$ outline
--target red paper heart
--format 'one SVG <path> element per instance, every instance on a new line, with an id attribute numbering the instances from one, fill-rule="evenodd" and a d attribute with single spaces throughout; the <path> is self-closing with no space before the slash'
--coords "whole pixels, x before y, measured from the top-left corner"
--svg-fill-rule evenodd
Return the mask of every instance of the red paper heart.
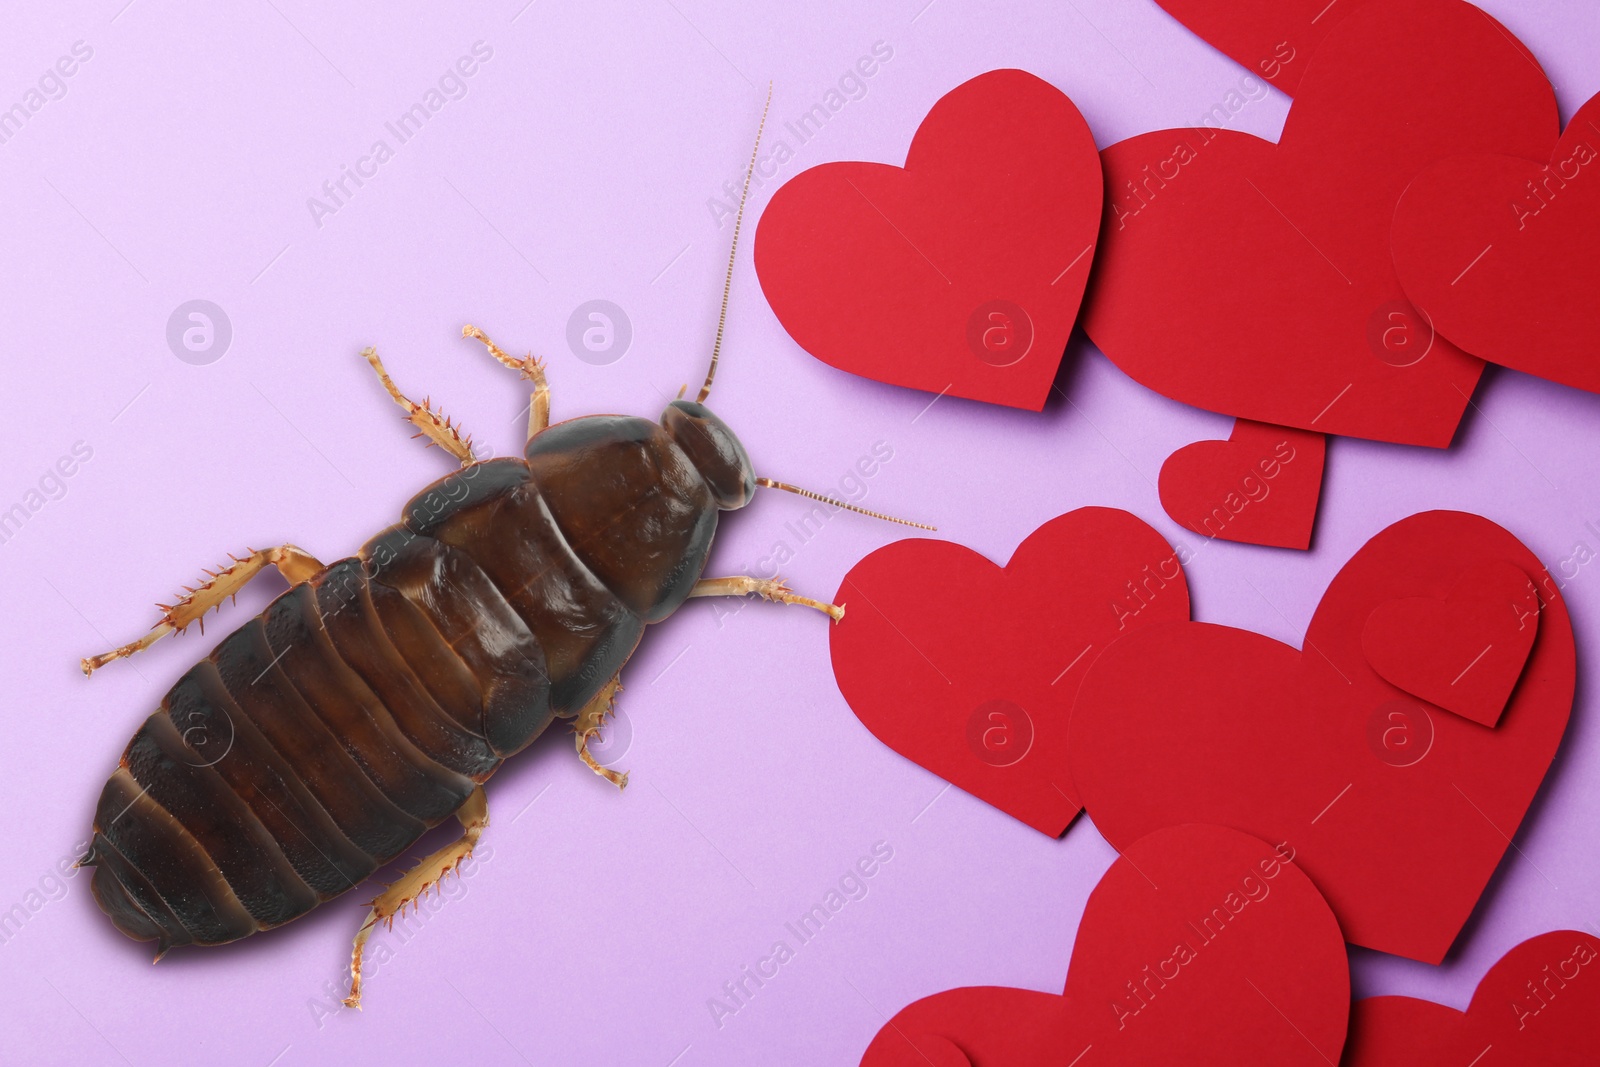
<path id="1" fill-rule="evenodd" d="M 1442 161 L 1417 176 L 1398 203 L 1392 237 L 1394 263 L 1404 290 L 1444 337 L 1482 359 L 1586 390 L 1600 392 L 1600 359 L 1594 340 L 1600 332 L 1600 260 L 1593 253 L 1600 238 L 1600 99 L 1597 95 L 1578 111 L 1559 140 L 1547 123 L 1538 127 L 1549 139 L 1522 158 L 1505 155 L 1469 155 Z"/>
<path id="2" fill-rule="evenodd" d="M 865 557 L 846 576 L 835 599 L 850 610 L 830 632 L 834 677 L 854 713 L 880 740 L 913 761 L 1046 834 L 1058 836 L 1081 809 L 1067 774 L 1066 734 L 1073 697 L 1090 664 L 1116 637 L 1156 620 L 1189 618 L 1189 597 L 1178 556 L 1158 533 L 1126 511 L 1085 507 L 1051 520 L 1029 535 L 1003 569 L 966 547 L 923 537 L 895 542 Z"/>
<path id="3" fill-rule="evenodd" d="M 1481 363 L 1427 332 L 1395 278 L 1388 244 L 1395 202 L 1413 175 L 1436 160 L 1465 151 L 1520 152 L 1548 144 L 1555 99 L 1540 70 L 1502 27 L 1463 0 L 1386 0 L 1359 6 L 1339 21 L 1315 49 L 1277 145 L 1245 134 L 1207 129 L 1160 131 L 1113 145 L 1103 153 L 1109 200 L 1084 324 L 1093 342 L 1133 378 L 1176 400 L 1233 416 L 1343 435 L 1441 447 L 1448 445 L 1481 371 Z"/>
<path id="4" fill-rule="evenodd" d="M 1043 406 L 1077 315 L 1097 239 L 1103 198 L 1099 160 L 1089 128 L 1070 99 L 1044 81 L 1019 70 L 996 70 L 966 82 L 935 103 L 913 138 L 904 169 L 877 163 L 836 162 L 805 170 L 774 193 L 757 227 L 754 262 L 764 292 L 779 321 L 801 347 L 832 366 L 883 382 L 1034 410 Z"/>
<path id="5" fill-rule="evenodd" d="M 1490 969 L 1478 986 L 1466 1013 L 1436 1003 L 1400 996 L 1366 998 L 1353 1005 L 1350 1022 L 1346 1067 L 1461 1067 L 1512 1064 L 1546 1067 L 1589 1067 L 1596 1062 L 1595 1021 L 1600 1012 L 1600 942 L 1591 934 L 1567 930 L 1543 934 L 1517 945 Z"/>
<path id="6" fill-rule="evenodd" d="M 1169 456 L 1159 474 L 1159 495 L 1166 514 L 1186 528 L 1207 537 L 1267 546 L 1304 549 L 1309 547 L 1321 490 L 1326 444 L 1324 435 L 1269 424 L 1237 420 L 1227 441 L 1203 441 L 1188 445 Z"/>
<path id="7" fill-rule="evenodd" d="M 928 1062 L 960 1064 L 948 1052 L 953 1044 L 973 1067 L 1061 1067 L 1078 1063 L 1114 1067 L 1257 1064 L 1320 1067 L 1339 1061 L 1349 1007 L 1349 976 L 1341 933 L 1327 905 L 1306 875 L 1259 839 L 1217 826 L 1185 826 L 1159 831 L 1135 843 L 1110 867 L 1087 901 L 1062 995 L 993 987 L 969 987 L 936 994 L 908 1005 L 881 1029 L 862 1057 L 862 1067 L 924 1067 Z"/>
<path id="8" fill-rule="evenodd" d="M 1296 91 L 1313 50 L 1341 18 L 1355 8 L 1361 0 L 1157 0 L 1158 4 L 1206 42 L 1291 96 Z"/>
<path id="9" fill-rule="evenodd" d="M 1294 846 L 1301 866 L 1321 888 L 1352 943 L 1432 963 L 1443 959 L 1515 832 L 1561 741 L 1573 700 L 1576 659 L 1570 620 L 1555 583 L 1528 549 L 1487 518 L 1436 510 L 1401 520 L 1369 541 L 1333 579 L 1311 621 L 1302 651 L 1252 632 L 1203 623 L 1156 623 L 1127 636 L 1103 653 L 1078 692 L 1068 750 L 1074 779 L 1098 829 L 1116 846 L 1161 826 L 1198 820 L 1230 826 Z M 1510 704 L 1495 730 L 1435 711 L 1383 680 L 1367 663 L 1360 644 L 1364 624 L 1376 606 L 1400 597 L 1445 597 L 1463 571 L 1503 560 L 1538 578 L 1543 607 L 1535 646 Z"/>
<path id="10" fill-rule="evenodd" d="M 1528 575 L 1508 562 L 1496 561 L 1468 570 L 1444 599 L 1421 597 L 1390 601 L 1375 608 L 1362 631 L 1362 649 L 1371 668 L 1391 684 L 1444 709 L 1490 727 L 1495 727 L 1522 673 L 1538 631 L 1539 597 Z"/>

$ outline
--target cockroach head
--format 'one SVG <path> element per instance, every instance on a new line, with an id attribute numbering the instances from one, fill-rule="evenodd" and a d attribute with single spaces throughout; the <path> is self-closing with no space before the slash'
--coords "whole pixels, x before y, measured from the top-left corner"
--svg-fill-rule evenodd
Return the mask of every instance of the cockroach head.
<path id="1" fill-rule="evenodd" d="M 724 422 L 699 402 L 681 399 L 670 403 L 662 415 L 661 423 L 675 443 L 689 458 L 711 490 L 719 508 L 726 511 L 741 508 L 750 502 L 756 487 L 756 480 L 750 460 L 742 444 Z"/>

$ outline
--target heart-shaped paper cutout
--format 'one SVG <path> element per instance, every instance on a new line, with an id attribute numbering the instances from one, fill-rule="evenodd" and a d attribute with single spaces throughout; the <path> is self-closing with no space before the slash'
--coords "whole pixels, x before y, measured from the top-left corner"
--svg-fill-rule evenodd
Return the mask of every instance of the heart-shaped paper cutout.
<path id="1" fill-rule="evenodd" d="M 1350 942 L 1436 964 L 1450 947 L 1511 840 L 1560 744 L 1573 700 L 1576 658 L 1570 619 L 1555 583 L 1527 547 L 1487 518 L 1436 510 L 1403 519 L 1369 541 L 1333 579 L 1313 617 L 1301 650 L 1249 631 L 1202 623 L 1155 623 L 1118 641 L 1095 663 L 1077 695 L 1068 753 L 1079 795 L 1106 839 L 1120 846 L 1164 825 L 1200 821 L 1226 825 L 1295 847 L 1299 863 L 1326 895 Z M 1445 597 L 1464 571 L 1495 560 L 1508 562 L 1536 578 L 1543 605 L 1537 639 L 1513 698 L 1495 730 L 1434 710 L 1380 678 L 1367 662 L 1360 643 L 1365 622 L 1376 606 L 1401 597 Z"/>
<path id="2" fill-rule="evenodd" d="M 1439 447 L 1448 446 L 1481 372 L 1481 363 L 1428 332 L 1395 279 L 1389 235 L 1395 204 L 1411 177 L 1438 159 L 1468 151 L 1520 153 L 1548 145 L 1556 114 L 1554 96 L 1542 73 L 1504 28 L 1463 0 L 1386 0 L 1357 6 L 1315 48 L 1277 145 L 1245 134 L 1203 128 L 1145 133 L 1103 151 L 1109 201 L 1083 323 L 1095 344 L 1132 377 L 1173 399 L 1229 415 L 1320 432 Z"/>
<path id="3" fill-rule="evenodd" d="M 959 85 L 935 104 L 913 137 L 904 168 L 868 162 L 830 162 L 802 172 L 773 193 L 758 226 L 753 260 L 764 292 L 779 321 L 801 347 L 832 366 L 882 382 L 1035 410 L 1044 404 L 1076 318 L 1097 240 L 1103 199 L 1099 158 L 1089 128 L 1070 99 L 1046 82 L 1020 70 L 996 70 Z"/>
<path id="4" fill-rule="evenodd" d="M 1203 39 L 1250 71 L 1291 95 L 1296 91 L 1313 49 L 1343 16 L 1356 7 L 1360 0 L 1157 0 L 1158 4 Z"/>
<path id="5" fill-rule="evenodd" d="M 1497 723 L 1521 675 L 1536 638 L 1540 608 L 1538 594 L 1526 573 L 1506 561 L 1493 561 L 1468 570 L 1445 598 L 1413 597 L 1378 605 L 1369 617 L 1362 633 L 1362 649 L 1371 667 L 1390 684 L 1446 710 L 1493 728 Z"/>
<path id="6" fill-rule="evenodd" d="M 1076 938 L 1063 995 L 994 987 L 969 987 L 938 993 L 908 1005 L 880 1030 L 862 1058 L 862 1067 L 920 1067 L 958 1063 L 947 1051 L 953 1044 L 973 1067 L 1061 1067 L 1076 1063 L 1116 1067 L 1165 1067 L 1177 1063 L 1214 1067 L 1244 1063 L 1315 1067 L 1338 1062 L 1345 1035 L 1349 992 L 1347 960 L 1339 928 L 1321 895 L 1289 855 L 1247 835 L 1217 826 L 1182 826 L 1156 832 L 1133 844 L 1113 863 L 1089 897 Z"/>
<path id="7" fill-rule="evenodd" d="M 1482 359 L 1590 391 L 1600 392 L 1600 355 L 1594 338 L 1600 334 L 1600 259 L 1594 251 L 1600 240 L 1600 96 L 1593 97 L 1578 111 L 1559 140 L 1542 124 L 1549 140 L 1523 159 L 1508 155 L 1469 155 L 1442 161 L 1418 175 L 1398 203 L 1392 235 L 1394 263 L 1405 292 L 1444 338 Z"/>
<path id="8" fill-rule="evenodd" d="M 1003 569 L 965 546 L 918 537 L 893 543 L 866 556 L 845 577 L 835 599 L 850 608 L 843 621 L 829 629 L 833 667 L 841 692 L 857 716 L 881 741 L 920 765 L 1052 837 L 1060 834 L 1081 809 L 1067 772 L 1066 737 L 1073 697 L 1089 666 L 1112 640 L 1156 620 L 1189 618 L 1189 597 L 1178 555 L 1156 531 L 1125 511 L 1090 506 L 1055 518 L 1029 535 Z"/>
<path id="9" fill-rule="evenodd" d="M 1325 435 L 1269 424 L 1237 420 L 1227 441 L 1198 441 L 1174 452 L 1163 464 L 1158 481 L 1161 504 L 1169 516 L 1186 528 L 1207 537 L 1266 546 L 1305 549 L 1309 547 L 1319 501 L 1325 457 Z"/>
<path id="10" fill-rule="evenodd" d="M 1516 946 L 1487 971 L 1465 1012 L 1432 1002 L 1401 996 L 1372 997 L 1356 1002 L 1351 1013 L 1346 1067 L 1491 1067 L 1495 1065 L 1536 1065 L 1540 1067 L 1591 1067 L 1596 1061 L 1596 1017 L 1600 1015 L 1600 940 L 1588 933 L 1566 930 L 1539 935 Z"/>

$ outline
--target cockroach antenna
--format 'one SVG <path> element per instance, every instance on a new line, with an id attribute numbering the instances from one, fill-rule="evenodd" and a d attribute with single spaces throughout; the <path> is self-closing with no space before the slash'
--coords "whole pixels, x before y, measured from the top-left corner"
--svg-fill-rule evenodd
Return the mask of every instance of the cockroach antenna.
<path id="1" fill-rule="evenodd" d="M 704 403 L 711 391 L 722 343 L 743 215 L 773 92 L 773 84 L 769 81 L 768 91 L 745 179 L 737 212 L 717 329 L 707 377 L 697 397 L 697 402 Z M 766 478 L 756 478 L 756 484 L 763 487 L 779 489 L 840 508 L 882 520 L 935 532 L 937 527 L 898 518 L 862 508 L 796 486 Z M 678 392 L 681 400 L 687 387 Z"/>
<path id="2" fill-rule="evenodd" d="M 725 329 L 725 324 L 743 214 L 772 96 L 773 86 L 769 80 L 769 87 L 750 161 L 745 178 L 736 217 L 717 330 L 707 376 L 697 398 L 697 402 L 704 403 L 711 391 Z"/>
<path id="3" fill-rule="evenodd" d="M 763 477 L 757 477 L 756 484 L 761 487 L 779 489 L 840 508 L 878 519 L 920 529 L 937 532 L 936 527 L 891 516 L 866 509 L 792 485 Z"/>

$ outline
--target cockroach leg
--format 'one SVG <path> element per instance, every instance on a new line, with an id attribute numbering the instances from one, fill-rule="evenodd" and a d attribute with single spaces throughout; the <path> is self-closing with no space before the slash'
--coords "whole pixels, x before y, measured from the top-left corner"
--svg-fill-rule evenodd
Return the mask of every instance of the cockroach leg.
<path id="1" fill-rule="evenodd" d="M 431 854 L 407 872 L 370 903 L 370 912 L 354 939 L 350 971 L 351 979 L 350 993 L 343 1001 L 345 1006 L 361 1008 L 362 959 L 364 947 L 379 921 L 391 928 L 395 918 L 403 914 L 405 908 L 419 900 L 470 857 L 489 822 L 486 795 L 479 785 L 455 813 L 464 828 L 459 839 Z"/>
<path id="2" fill-rule="evenodd" d="M 627 772 L 616 772 L 599 764 L 588 751 L 589 740 L 599 736 L 604 720 L 614 709 L 616 695 L 622 691 L 619 674 L 604 686 L 577 715 L 574 723 L 576 748 L 580 758 L 593 771 L 621 789 L 626 787 L 628 780 Z"/>
<path id="3" fill-rule="evenodd" d="M 548 384 L 542 360 L 531 355 L 519 360 L 507 354 L 476 326 L 469 324 L 463 327 L 462 334 L 464 338 L 474 338 L 482 342 L 493 357 L 506 367 L 519 371 L 524 379 L 532 382 L 534 386 L 529 405 L 528 435 L 529 439 L 549 426 L 550 405 Z"/>
<path id="4" fill-rule="evenodd" d="M 759 595 L 770 601 L 809 607 L 825 613 L 836 622 L 844 618 L 845 606 L 823 602 L 795 594 L 779 578 L 767 579 L 745 576 L 700 579 L 691 590 L 689 597 Z"/>
<path id="5" fill-rule="evenodd" d="M 395 385 L 385 369 L 374 348 L 368 347 L 360 353 L 372 367 L 388 393 L 406 413 L 405 419 L 418 429 L 418 436 L 424 436 L 430 445 L 437 445 L 460 462 L 463 468 L 475 462 L 470 437 L 464 437 L 450 419 L 432 410 L 428 399 L 419 405 L 404 396 Z"/>
<path id="6" fill-rule="evenodd" d="M 186 589 L 185 595 L 172 605 L 158 605 L 164 618 L 151 631 L 135 641 L 108 652 L 83 659 L 80 664 L 86 676 L 109 663 L 143 650 L 170 633 L 183 632 L 190 624 L 199 622 L 203 633 L 203 616 L 239 592 L 249 581 L 268 566 L 274 566 L 289 583 L 296 584 L 307 580 L 323 569 L 323 564 L 303 550 L 290 543 L 268 549 L 252 551 L 244 558 L 229 556 L 233 563 L 217 571 L 207 571 L 208 579 L 198 586 Z"/>

